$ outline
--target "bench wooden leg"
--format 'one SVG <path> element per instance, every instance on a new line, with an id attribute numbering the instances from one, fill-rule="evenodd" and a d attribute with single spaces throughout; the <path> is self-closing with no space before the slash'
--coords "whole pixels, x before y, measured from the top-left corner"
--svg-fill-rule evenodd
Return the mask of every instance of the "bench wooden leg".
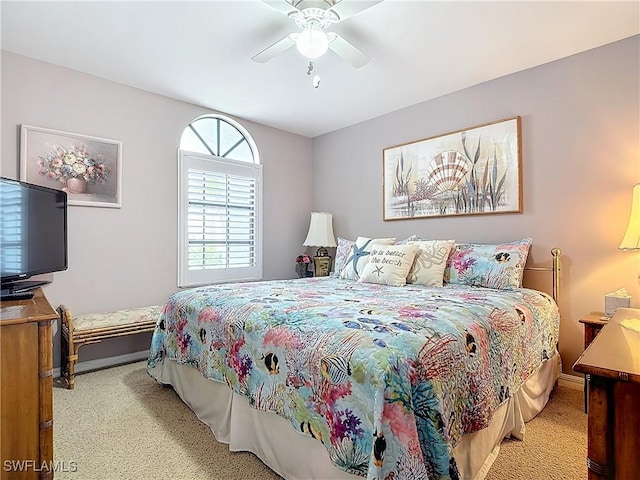
<path id="1" fill-rule="evenodd" d="M 68 389 L 73 389 L 75 382 L 75 365 L 78 359 L 78 354 L 79 346 L 77 347 L 71 344 L 63 335 L 61 345 L 61 377 L 66 384 Z"/>
<path id="2" fill-rule="evenodd" d="M 59 313 L 62 325 L 61 330 L 61 362 L 60 366 L 62 379 L 66 382 L 67 388 L 72 389 L 73 385 L 70 379 L 70 372 L 74 372 L 74 364 L 77 359 L 77 351 L 75 351 L 73 339 L 73 320 L 70 310 L 64 305 L 60 305 L 57 309 Z"/>
<path id="3" fill-rule="evenodd" d="M 60 365 L 61 373 L 61 377 L 66 384 L 68 389 L 69 384 L 68 383 L 68 359 L 70 354 L 69 343 L 65 335 L 63 333 L 61 336 L 61 355 L 60 359 L 61 361 Z"/>
<path id="4" fill-rule="evenodd" d="M 68 389 L 74 389 L 75 383 L 75 365 L 78 358 L 78 354 L 79 346 L 77 347 L 73 346 L 73 354 L 67 356 L 67 367 L 66 378 Z"/>

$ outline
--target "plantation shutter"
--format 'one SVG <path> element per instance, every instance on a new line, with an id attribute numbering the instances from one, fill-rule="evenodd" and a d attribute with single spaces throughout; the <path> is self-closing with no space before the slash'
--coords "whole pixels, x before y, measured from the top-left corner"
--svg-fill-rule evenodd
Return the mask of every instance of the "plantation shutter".
<path id="1" fill-rule="evenodd" d="M 259 250 L 260 224 L 260 187 L 261 165 L 242 163 L 211 156 L 181 151 L 180 165 L 181 171 L 181 235 L 186 238 L 181 238 L 180 269 L 181 277 L 179 286 L 189 286 L 228 281 L 256 280 L 261 278 L 261 255 Z"/>

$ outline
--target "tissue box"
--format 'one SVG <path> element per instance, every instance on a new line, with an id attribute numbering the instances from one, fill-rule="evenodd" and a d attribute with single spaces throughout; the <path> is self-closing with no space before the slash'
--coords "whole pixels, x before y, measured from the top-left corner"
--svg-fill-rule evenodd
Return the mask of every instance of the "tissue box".
<path id="1" fill-rule="evenodd" d="M 622 296 L 605 295 L 605 316 L 609 317 L 613 316 L 616 310 L 621 307 L 626 308 L 630 308 L 630 304 L 631 296 L 620 297 Z"/>

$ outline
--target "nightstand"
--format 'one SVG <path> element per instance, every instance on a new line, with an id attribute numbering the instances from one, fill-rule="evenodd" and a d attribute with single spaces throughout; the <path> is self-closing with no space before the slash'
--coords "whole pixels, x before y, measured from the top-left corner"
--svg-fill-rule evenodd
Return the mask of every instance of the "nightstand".
<path id="1" fill-rule="evenodd" d="M 640 319 L 640 309 L 619 308 L 602 331 L 574 364 L 573 369 L 588 376 L 589 390 L 588 435 L 588 454 L 587 463 L 589 480 L 620 479 L 637 479 L 640 468 L 640 435 L 640 410 L 638 406 L 640 399 L 640 336 L 622 327 L 622 321 L 628 319 Z"/>
<path id="2" fill-rule="evenodd" d="M 608 320 L 601 320 L 605 313 L 601 312 L 592 312 L 579 319 L 579 322 L 584 325 L 584 349 L 586 350 L 600 331 L 608 322 Z M 584 392 L 584 409 L 585 413 L 588 413 L 588 393 L 589 375 L 585 373 Z"/>
<path id="3" fill-rule="evenodd" d="M 601 320 L 605 313 L 599 312 L 591 312 L 590 314 L 586 315 L 579 319 L 579 322 L 584 325 L 584 348 L 586 349 L 591 343 L 595 337 L 600 331 L 608 322 L 607 320 Z"/>

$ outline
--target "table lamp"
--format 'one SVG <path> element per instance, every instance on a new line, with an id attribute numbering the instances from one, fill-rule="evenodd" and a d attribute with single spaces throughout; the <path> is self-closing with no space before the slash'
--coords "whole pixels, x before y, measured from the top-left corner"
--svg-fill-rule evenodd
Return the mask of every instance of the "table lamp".
<path id="1" fill-rule="evenodd" d="M 631 213 L 625 234 L 619 246 L 619 250 L 635 251 L 640 250 L 640 183 L 633 186 Z"/>
<path id="2" fill-rule="evenodd" d="M 630 216 L 626 231 L 622 240 L 619 246 L 619 250 L 628 251 L 640 251 L 640 183 L 634 185 L 632 192 L 632 203 Z M 640 281 L 640 274 L 638 277 L 638 281 Z M 626 307 L 630 306 L 627 302 Z M 626 300 L 629 301 L 630 297 Z"/>
<path id="3" fill-rule="evenodd" d="M 324 212 L 312 212 L 308 234 L 303 244 L 304 246 L 319 247 L 314 258 L 315 276 L 328 276 L 331 266 L 331 258 L 328 254 L 327 247 L 333 247 L 337 246 L 332 225 L 332 214 Z"/>

